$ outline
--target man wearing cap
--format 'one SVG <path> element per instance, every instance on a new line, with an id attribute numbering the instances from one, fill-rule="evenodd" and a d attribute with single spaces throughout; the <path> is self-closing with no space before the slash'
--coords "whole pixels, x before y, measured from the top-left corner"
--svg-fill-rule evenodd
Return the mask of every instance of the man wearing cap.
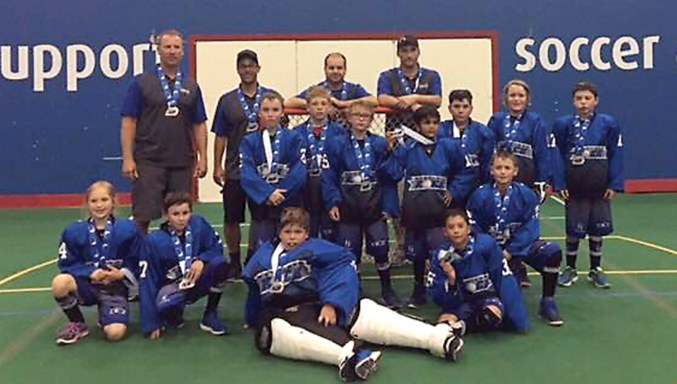
<path id="1" fill-rule="evenodd" d="M 129 88 L 121 110 L 121 145 L 123 161 L 122 168 L 123 175 L 132 181 L 132 211 L 135 221 L 144 232 L 148 231 L 149 221 L 161 217 L 164 197 L 168 192 L 191 192 L 193 177 L 204 177 L 207 172 L 207 138 L 206 115 L 200 88 L 194 80 L 184 76 L 180 68 L 184 52 L 182 34 L 176 30 L 169 30 L 160 34 L 157 40 L 157 51 L 160 61 L 154 73 L 144 73 L 136 77 Z M 195 164 L 196 150 L 198 156 Z"/>
<path id="2" fill-rule="evenodd" d="M 400 60 L 400 66 L 383 72 L 379 75 L 377 92 L 379 105 L 393 109 L 397 112 L 388 116 L 386 130 L 391 130 L 399 127 L 399 125 L 404 124 L 411 128 L 414 128 L 413 111 L 424 105 L 440 106 L 442 101 L 442 95 L 441 79 L 437 71 L 421 67 L 418 62 L 420 52 L 417 38 L 412 35 L 405 35 L 397 41 L 397 54 Z"/>
<path id="3" fill-rule="evenodd" d="M 413 118 L 413 112 L 424 105 L 440 106 L 442 101 L 442 94 L 441 79 L 437 71 L 421 67 L 418 62 L 420 52 L 417 38 L 412 35 L 404 35 L 397 42 L 397 54 L 400 60 L 400 66 L 383 72 L 379 75 L 377 91 L 379 105 L 393 109 L 394 113 L 387 114 L 385 131 L 387 132 L 400 127 L 403 124 L 413 129 L 415 125 Z M 396 264 L 403 262 L 404 248 L 404 230 L 400 225 L 399 219 L 400 213 L 397 207 L 386 212 L 392 219 L 393 228 L 396 233 L 398 248 L 392 251 L 390 258 Z M 402 189 L 401 182 L 399 188 L 391 187 L 384 188 L 384 194 L 390 195 L 399 194 L 401 201 Z"/>
<path id="4" fill-rule="evenodd" d="M 347 82 L 345 78 L 347 70 L 347 58 L 341 53 L 338 52 L 328 53 L 324 60 L 324 64 L 325 80 L 317 84 L 329 90 L 331 95 L 332 110 L 331 117 L 335 117 L 339 111 L 345 111 L 353 103 L 357 101 L 363 101 L 375 106 L 377 105 L 377 98 L 366 91 L 360 84 Z M 305 108 L 307 105 L 307 94 L 311 86 L 297 96 L 291 98 L 285 102 L 285 107 L 292 108 Z"/>
<path id="5" fill-rule="evenodd" d="M 222 187 L 224 214 L 224 234 L 230 258 L 237 271 L 241 270 L 240 244 L 241 234 L 239 224 L 245 221 L 245 207 L 246 195 L 240 184 L 239 153 L 239 146 L 242 139 L 247 133 L 259 130 L 259 123 L 258 119 L 262 95 L 272 90 L 259 85 L 257 79 L 260 67 L 257 55 L 254 51 L 247 49 L 238 53 L 236 61 L 236 68 L 241 81 L 239 87 L 226 93 L 220 97 L 215 114 L 212 129 L 216 135 L 214 147 L 214 167 L 213 178 L 216 183 Z M 224 167 L 223 162 L 224 152 L 226 158 Z M 250 233 L 250 240 L 256 238 Z M 249 249 L 255 249 L 250 244 Z"/>

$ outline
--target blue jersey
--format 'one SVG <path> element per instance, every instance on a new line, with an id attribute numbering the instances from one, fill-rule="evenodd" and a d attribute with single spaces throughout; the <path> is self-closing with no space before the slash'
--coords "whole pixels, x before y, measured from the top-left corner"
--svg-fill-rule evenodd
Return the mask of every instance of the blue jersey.
<path id="1" fill-rule="evenodd" d="M 143 236 L 135 223 L 126 219 L 111 219 L 112 226 L 109 234 L 98 235 L 89 233 L 95 227 L 87 220 L 79 221 L 68 226 L 62 234 L 59 249 L 58 267 L 60 271 L 87 280 L 96 269 L 112 267 L 118 268 L 126 275 L 126 285 L 135 285 L 137 281 L 139 260 L 143 251 Z M 92 245 L 94 239 L 96 244 Z M 92 239 L 92 235 L 97 237 Z"/>
<path id="2" fill-rule="evenodd" d="M 345 101 L 358 99 L 371 95 L 360 84 L 344 81 L 340 89 L 331 89 L 326 81 L 316 84 L 316 86 L 321 86 L 325 88 L 330 91 L 331 97 L 341 101 Z M 307 100 L 307 94 L 311 87 L 309 87 L 300 93 L 297 97 L 304 100 Z"/>
<path id="3" fill-rule="evenodd" d="M 241 169 L 241 185 L 247 195 L 256 206 L 251 207 L 253 218 L 260 220 L 267 208 L 265 204 L 271 194 L 277 189 L 285 190 L 285 199 L 281 206 L 298 205 L 301 199 L 301 193 L 306 181 L 307 172 L 306 165 L 306 152 L 304 141 L 298 132 L 278 127 L 274 138 L 271 138 L 272 146 L 272 161 L 269 167 L 266 157 L 262 135 L 267 135 L 268 131 L 253 132 L 245 136 L 240 145 Z M 275 141 L 279 144 L 276 149 Z"/>
<path id="4" fill-rule="evenodd" d="M 526 258 L 532 244 L 540 238 L 540 223 L 538 219 L 539 198 L 532 189 L 519 182 L 513 182 L 504 198 L 497 197 L 497 188 L 492 184 L 486 184 L 477 189 L 470 197 L 467 204 L 467 209 L 471 217 L 474 232 L 492 235 L 514 258 Z"/>
<path id="5" fill-rule="evenodd" d="M 548 148 L 548 139 L 549 133 L 540 116 L 532 111 L 527 111 L 516 118 L 512 117 L 506 112 L 495 113 L 490 119 L 487 126 L 495 137 L 497 149 L 504 149 L 516 155 L 518 160 L 519 172 L 517 180 L 531 187 L 534 182 L 551 182 L 551 171 L 550 152 Z"/>
<path id="6" fill-rule="evenodd" d="M 223 252 L 223 244 L 217 232 L 201 215 L 192 214 L 188 227 L 184 235 L 179 237 L 180 245 L 174 243 L 167 224 L 163 224 L 160 229 L 154 231 L 146 237 L 146 248 L 141 265 L 140 298 L 140 309 L 143 332 L 148 333 L 160 328 L 161 324 L 156 308 L 156 299 L 159 291 L 163 286 L 180 281 L 189 270 L 189 265 L 184 264 L 182 269 L 177 250 L 177 246 L 186 252 L 187 233 L 190 229 L 192 254 L 193 260 L 202 260 L 207 268 L 213 268 L 219 264 L 226 262 Z"/>
<path id="7" fill-rule="evenodd" d="M 502 255 L 502 251 L 494 239 L 484 234 L 471 234 L 468 245 L 465 250 L 459 252 L 454 250 L 450 243 L 445 244 L 434 252 L 431 258 L 428 280 L 429 290 L 433 300 L 446 313 L 453 313 L 465 303 L 475 303 L 491 297 L 498 297 L 504 305 L 504 320 L 514 329 L 521 332 L 526 331 L 529 327 L 527 312 L 521 296 L 521 291 L 505 260 Z M 450 285 L 446 274 L 439 263 L 444 259 L 450 261 L 456 272 L 456 281 L 455 285 Z"/>
<path id="8" fill-rule="evenodd" d="M 613 117 L 603 114 L 594 114 L 589 121 L 582 121 L 578 116 L 570 115 L 558 118 L 553 125 L 554 147 L 553 154 L 555 167 L 553 178 L 555 191 L 569 189 L 571 194 L 592 197 L 601 197 L 606 189 L 612 189 L 616 191 L 623 191 L 624 185 L 624 169 L 622 139 L 619 124 Z"/>
<path id="9" fill-rule="evenodd" d="M 438 132 L 438 137 L 445 137 L 450 138 L 456 142 L 465 153 L 467 157 L 466 161 L 471 164 L 478 164 L 479 170 L 475 187 L 490 181 L 491 179 L 490 169 L 495 146 L 495 139 L 493 133 L 484 125 L 471 119 L 468 126 L 464 129 L 462 134 L 451 119 L 441 123 Z"/>
<path id="10" fill-rule="evenodd" d="M 261 309 L 268 307 L 285 308 L 307 302 L 316 302 L 333 305 L 337 310 L 339 325 L 347 325 L 358 301 L 359 293 L 359 281 L 356 269 L 355 258 L 349 250 L 326 241 L 311 238 L 292 251 L 286 252 L 280 250 L 275 252 L 280 240 L 276 239 L 261 246 L 252 257 L 243 270 L 243 278 L 250 288 L 246 306 L 246 324 L 257 324 Z M 276 268 L 273 268 L 273 253 L 279 255 Z"/>
<path id="11" fill-rule="evenodd" d="M 322 170 L 328 168 L 329 164 L 325 154 L 327 144 L 339 136 L 347 134 L 345 129 L 337 123 L 331 122 L 324 126 L 321 134 L 316 135 L 311 124 L 310 119 L 308 121 L 293 128 L 302 138 L 306 156 L 305 162 L 307 167 L 307 179 L 304 191 L 304 207 L 310 212 L 315 214 L 325 211 L 322 198 L 321 177 Z"/>
<path id="12" fill-rule="evenodd" d="M 397 202 L 385 199 L 383 193 L 383 177 L 382 166 L 388 155 L 386 140 L 380 136 L 368 133 L 363 141 L 353 139 L 353 135 L 349 133 L 338 138 L 329 144 L 326 150 L 329 168 L 322 171 L 322 190 L 324 203 L 327 210 L 339 206 L 342 221 L 350 223 L 360 223 L 369 224 L 381 218 L 383 213 L 392 211 Z M 364 157 L 360 161 L 358 154 Z M 393 194 L 388 194 L 391 200 Z"/>
<path id="13" fill-rule="evenodd" d="M 409 140 L 403 145 L 398 147 L 394 153 L 384 164 L 384 174 L 391 179 L 390 183 L 395 183 L 404 178 L 405 182 L 402 206 L 402 216 L 404 227 L 412 229 L 424 229 L 443 226 L 446 206 L 443 200 L 446 191 L 452 196 L 452 203 L 456 206 L 463 207 L 466 199 L 474 186 L 475 172 L 475 167 L 467 163 L 464 155 L 459 145 L 447 138 L 439 138 L 434 145 L 425 146 L 414 140 Z"/>

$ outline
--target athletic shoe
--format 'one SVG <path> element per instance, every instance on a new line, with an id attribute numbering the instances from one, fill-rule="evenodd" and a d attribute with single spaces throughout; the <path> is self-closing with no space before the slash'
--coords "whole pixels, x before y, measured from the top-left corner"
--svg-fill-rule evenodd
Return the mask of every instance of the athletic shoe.
<path id="1" fill-rule="evenodd" d="M 588 280 L 592 283 L 594 287 L 605 289 L 611 288 L 611 284 L 607 280 L 604 272 L 601 266 L 590 270 L 588 276 Z"/>
<path id="2" fill-rule="evenodd" d="M 562 326 L 563 322 L 553 297 L 545 297 L 541 299 L 539 306 L 539 315 L 547 321 L 549 325 L 554 326 Z"/>
<path id="3" fill-rule="evenodd" d="M 372 351 L 369 349 L 363 349 L 356 352 L 355 376 L 361 380 L 367 380 L 367 378 L 377 370 L 379 360 L 383 352 L 377 351 Z"/>
<path id="4" fill-rule="evenodd" d="M 558 278 L 558 285 L 562 287 L 569 287 L 575 283 L 578 279 L 578 275 L 577 270 L 571 267 L 567 266 L 560 274 Z"/>
<path id="5" fill-rule="evenodd" d="M 70 322 L 72 323 L 67 323 L 57 337 L 56 342 L 59 345 L 67 345 L 76 343 L 80 339 L 86 337 L 89 333 L 88 328 L 85 323 L 78 323 Z"/>
<path id="6" fill-rule="evenodd" d="M 357 353 L 353 352 L 354 346 L 354 341 L 349 341 L 342 349 L 342 357 L 339 363 L 339 376 L 343 382 L 352 382 L 358 379 L 356 375 Z"/>
<path id="7" fill-rule="evenodd" d="M 200 325 L 200 329 L 211 334 L 216 336 L 220 336 L 225 335 L 229 333 L 229 329 L 224 323 L 220 321 L 216 313 L 214 312 L 204 314 L 202 321 Z"/>
<path id="8" fill-rule="evenodd" d="M 382 290 L 382 300 L 385 306 L 391 309 L 396 310 L 402 308 L 402 301 L 393 289 L 390 287 Z"/>
<path id="9" fill-rule="evenodd" d="M 406 306 L 411 309 L 415 309 L 422 305 L 423 305 L 427 302 L 425 286 L 420 286 L 416 285 L 410 298 L 407 302 Z"/>
<path id="10" fill-rule="evenodd" d="M 464 342 L 461 338 L 457 336 L 453 332 L 444 340 L 444 347 L 445 359 L 456 362 L 460 357 L 463 348 Z"/>

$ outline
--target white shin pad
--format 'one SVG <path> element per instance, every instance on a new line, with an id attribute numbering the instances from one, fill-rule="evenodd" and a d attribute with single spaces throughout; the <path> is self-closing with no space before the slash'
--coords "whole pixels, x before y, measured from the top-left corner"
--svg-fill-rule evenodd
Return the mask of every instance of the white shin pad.
<path id="1" fill-rule="evenodd" d="M 350 331 L 351 335 L 355 338 L 377 344 L 407 347 L 428 350 L 434 355 L 441 357 L 445 356 L 444 344 L 447 338 L 453 334 L 448 324 L 439 324 L 435 326 L 400 314 L 369 299 L 361 299 L 358 317 Z"/>
<path id="2" fill-rule="evenodd" d="M 320 362 L 336 366 L 348 356 L 352 355 L 354 342 L 352 340 L 344 346 L 339 345 L 330 340 L 313 333 L 300 327 L 293 326 L 283 319 L 276 318 L 271 321 L 272 342 L 270 349 L 271 354 L 281 357 L 298 360 Z"/>

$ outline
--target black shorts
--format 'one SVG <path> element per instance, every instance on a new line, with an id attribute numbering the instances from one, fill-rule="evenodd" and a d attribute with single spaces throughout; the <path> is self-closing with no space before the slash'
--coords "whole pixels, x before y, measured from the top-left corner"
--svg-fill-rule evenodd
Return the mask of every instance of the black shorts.
<path id="1" fill-rule="evenodd" d="M 304 329 L 312 333 L 332 341 L 341 346 L 352 340 L 349 332 L 346 328 L 339 325 L 325 326 L 317 321 L 318 320 L 322 305 L 318 303 L 306 303 L 285 309 L 269 308 L 264 309 L 261 323 L 259 327 L 258 333 L 260 333 L 261 328 L 270 323 L 273 319 L 278 318 L 285 320 L 291 325 Z M 272 337 L 275 337 L 273 333 Z"/>
<path id="2" fill-rule="evenodd" d="M 581 239 L 587 235 L 596 236 L 605 236 L 611 234 L 613 230 L 610 201 L 600 198 L 571 197 L 571 195 L 566 204 L 566 235 Z"/>
<path id="3" fill-rule="evenodd" d="M 135 220 L 143 222 L 149 222 L 162 216 L 164 198 L 168 192 L 191 192 L 193 184 L 193 180 L 194 166 L 180 168 L 159 166 L 146 163 L 140 164 L 137 163 L 137 169 L 139 176 L 132 184 L 132 210 Z"/>
<path id="4" fill-rule="evenodd" d="M 245 192 L 242 187 L 239 179 L 226 179 L 222 193 L 223 198 L 224 220 L 225 224 L 237 224 L 245 222 L 245 203 L 247 199 Z"/>

